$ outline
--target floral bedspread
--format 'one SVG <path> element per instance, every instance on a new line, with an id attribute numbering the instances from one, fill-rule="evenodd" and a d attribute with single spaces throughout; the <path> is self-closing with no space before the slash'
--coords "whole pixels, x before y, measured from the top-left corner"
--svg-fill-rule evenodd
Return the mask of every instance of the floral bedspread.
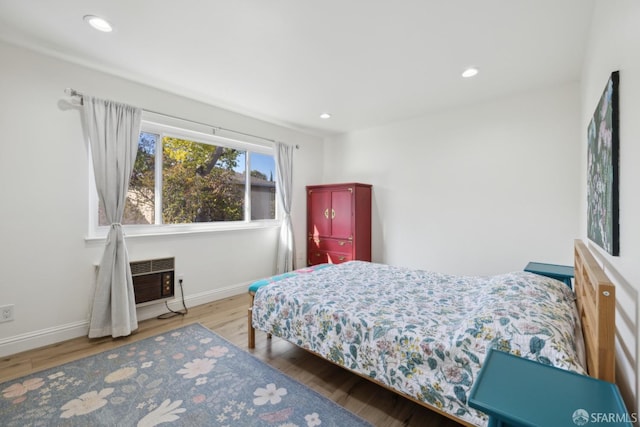
<path id="1" fill-rule="evenodd" d="M 467 405 L 468 395 L 489 348 L 494 348 L 544 363 L 581 373 L 585 372 L 579 361 L 574 333 L 578 322 L 573 293 L 566 285 L 556 280 L 525 272 L 516 272 L 487 277 L 456 276 L 358 261 L 354 261 L 275 282 L 261 288 L 255 296 L 252 321 L 255 328 L 268 332 L 314 352 L 346 368 L 365 375 L 401 392 L 475 425 L 487 425 L 487 416 Z"/>

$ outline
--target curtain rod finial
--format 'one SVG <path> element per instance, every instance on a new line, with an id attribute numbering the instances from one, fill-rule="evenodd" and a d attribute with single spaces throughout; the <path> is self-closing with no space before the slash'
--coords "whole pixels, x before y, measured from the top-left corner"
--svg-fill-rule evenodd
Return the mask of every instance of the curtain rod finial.
<path id="1" fill-rule="evenodd" d="M 82 93 L 79 92 L 74 89 L 70 88 L 66 88 L 64 91 L 66 95 L 73 98 L 75 97 L 79 97 L 80 99 L 79 103 L 81 104 L 79 105 L 83 105 L 83 97 Z"/>
<path id="2" fill-rule="evenodd" d="M 83 97 L 83 94 L 79 92 L 72 88 L 67 88 L 64 90 L 65 94 L 66 94 L 71 97 Z"/>

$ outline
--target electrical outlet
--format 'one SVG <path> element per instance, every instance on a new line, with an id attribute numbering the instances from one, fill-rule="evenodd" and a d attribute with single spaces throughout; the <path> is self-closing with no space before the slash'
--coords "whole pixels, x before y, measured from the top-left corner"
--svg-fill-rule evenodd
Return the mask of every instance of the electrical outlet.
<path id="1" fill-rule="evenodd" d="M 10 305 L 0 306 L 0 322 L 6 322 L 13 321 L 14 319 L 14 305 L 12 304 Z"/>
<path id="2" fill-rule="evenodd" d="M 184 276 L 183 274 L 179 274 L 177 278 L 178 278 L 178 281 L 182 281 L 184 280 Z"/>

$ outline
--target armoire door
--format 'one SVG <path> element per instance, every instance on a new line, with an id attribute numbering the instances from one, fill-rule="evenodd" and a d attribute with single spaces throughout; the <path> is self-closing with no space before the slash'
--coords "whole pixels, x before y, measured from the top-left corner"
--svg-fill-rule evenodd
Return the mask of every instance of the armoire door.
<path id="1" fill-rule="evenodd" d="M 331 237 L 341 239 L 349 239 L 353 238 L 352 219 L 352 209 L 353 189 L 348 189 L 343 189 L 331 191 Z"/>
<path id="2" fill-rule="evenodd" d="M 308 206 L 309 234 L 313 236 L 331 236 L 331 191 L 314 190 L 308 192 Z"/>

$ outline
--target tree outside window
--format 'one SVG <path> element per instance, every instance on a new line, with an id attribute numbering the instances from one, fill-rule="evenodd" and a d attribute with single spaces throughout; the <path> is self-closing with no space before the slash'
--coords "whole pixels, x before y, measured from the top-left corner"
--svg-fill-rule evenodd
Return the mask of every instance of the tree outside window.
<path id="1" fill-rule="evenodd" d="M 135 225 L 182 224 L 207 223 L 276 219 L 276 204 L 275 161 L 272 155 L 244 150 L 231 147 L 169 136 L 143 130 L 140 134 L 137 155 L 131 177 L 122 224 Z M 99 211 L 99 226 L 108 226 L 101 205 Z M 250 164 L 250 180 L 246 179 L 247 169 Z M 249 199 L 250 213 L 246 207 Z"/>

